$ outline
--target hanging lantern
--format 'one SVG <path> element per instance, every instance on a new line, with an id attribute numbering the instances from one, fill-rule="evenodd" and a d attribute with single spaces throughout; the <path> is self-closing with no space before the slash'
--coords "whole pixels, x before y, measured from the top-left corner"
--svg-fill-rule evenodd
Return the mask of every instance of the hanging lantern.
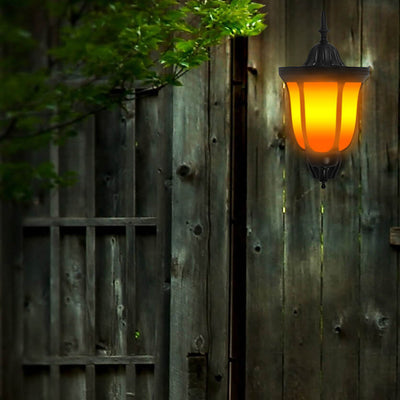
<path id="1" fill-rule="evenodd" d="M 305 151 L 309 168 L 313 176 L 321 181 L 323 189 L 327 180 L 335 177 L 341 165 L 342 159 L 341 153 L 350 146 L 357 128 L 357 115 L 359 94 L 362 83 L 369 77 L 369 68 L 359 67 L 345 67 L 336 48 L 327 41 L 327 27 L 325 13 L 322 12 L 320 33 L 321 37 L 320 43 L 312 48 L 304 65 L 300 67 L 279 67 L 279 74 L 285 83 L 289 93 L 291 124 L 295 139 L 300 148 Z"/>

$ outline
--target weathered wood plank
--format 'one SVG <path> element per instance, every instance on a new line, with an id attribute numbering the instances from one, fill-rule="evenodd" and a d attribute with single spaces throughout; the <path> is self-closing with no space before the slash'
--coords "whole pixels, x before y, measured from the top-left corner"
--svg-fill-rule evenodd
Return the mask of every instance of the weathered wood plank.
<path id="1" fill-rule="evenodd" d="M 123 399 L 127 398 L 126 396 L 125 373 L 125 368 L 121 366 L 100 366 L 96 368 L 96 400 L 106 400 Z"/>
<path id="2" fill-rule="evenodd" d="M 86 313 L 85 320 L 86 324 L 85 331 L 87 348 L 86 349 L 86 354 L 95 354 L 95 326 L 96 304 L 96 284 L 95 279 L 96 275 L 95 256 L 96 252 L 95 243 L 95 227 L 86 227 L 86 265 L 85 288 L 85 295 Z"/>
<path id="3" fill-rule="evenodd" d="M 117 226 L 155 226 L 157 223 L 157 217 L 123 217 L 95 218 L 53 217 L 33 217 L 24 219 L 23 223 L 24 227 L 46 227 L 50 226 L 81 227 L 85 227 L 108 226 L 112 227 Z"/>
<path id="4" fill-rule="evenodd" d="M 105 230 L 99 228 L 96 232 L 96 347 L 98 355 L 126 355 L 126 333 L 125 314 L 126 300 L 124 297 L 124 272 L 126 256 L 125 251 L 124 233 L 121 229 Z"/>
<path id="5" fill-rule="evenodd" d="M 320 390 L 321 378 L 320 374 L 321 324 L 320 294 L 321 284 L 321 241 L 320 184 L 309 173 L 306 167 L 304 155 L 297 149 L 292 136 L 286 150 L 286 177 L 285 250 L 286 256 L 284 292 L 284 376 L 283 384 L 284 398 L 313 400 L 320 399 Z M 319 0 L 301 2 L 290 0 L 286 3 L 286 29 L 287 33 L 286 64 L 296 66 L 303 64 L 311 48 L 319 39 L 318 32 L 322 5 Z"/>
<path id="6" fill-rule="evenodd" d="M 127 201 L 132 201 L 131 197 L 126 190 L 126 186 L 127 174 L 130 169 L 126 155 L 127 151 L 127 130 L 126 117 L 119 108 L 115 107 L 114 109 L 108 111 L 104 111 L 96 115 L 95 131 L 95 158 L 96 156 L 95 170 L 96 216 L 103 217 L 115 217 L 126 216 Z"/>
<path id="7" fill-rule="evenodd" d="M 24 337 L 24 355 L 35 357 L 39 357 L 49 352 L 51 339 L 49 333 L 50 312 L 51 308 L 49 299 L 50 297 L 49 289 L 50 275 L 50 235 L 48 229 L 42 229 L 31 236 L 25 236 L 23 249 L 24 259 L 24 294 L 23 298 L 24 304 L 24 327 L 23 331 Z M 43 394 L 47 393 L 48 374 L 48 370 L 41 369 L 34 373 L 32 370 L 24 370 L 26 374 L 24 380 L 25 385 L 24 392 L 26 394 L 34 388 Z"/>
<path id="8" fill-rule="evenodd" d="M 60 231 L 59 227 L 51 227 L 50 230 L 50 355 L 58 355 L 60 351 Z M 59 399 L 60 392 L 59 377 L 59 372 L 58 367 L 51 366 L 50 373 L 50 390 L 52 398 Z M 58 215 L 58 196 L 54 194 L 51 203 L 51 212 Z"/>
<path id="9" fill-rule="evenodd" d="M 187 400 L 206 400 L 207 398 L 207 359 L 206 355 L 198 354 L 188 354 L 187 358 L 188 368 L 188 393 Z"/>
<path id="10" fill-rule="evenodd" d="M 126 313 L 126 331 L 127 329 L 126 348 L 127 354 L 134 354 L 136 311 L 136 274 L 135 251 L 135 238 L 136 230 L 134 226 L 127 226 L 125 232 L 125 248 L 126 256 L 125 279 L 124 289 L 127 307 L 125 311 Z M 136 101 L 131 101 L 124 105 L 128 112 L 124 115 L 126 127 L 126 141 L 127 145 L 126 158 L 127 156 L 126 165 L 125 189 L 126 193 L 125 216 L 136 216 L 136 147 Z M 135 397 L 136 377 L 136 371 L 134 365 L 130 364 L 125 366 L 126 384 L 126 398 L 129 399 Z"/>
<path id="11" fill-rule="evenodd" d="M 89 365 L 85 364 L 85 369 L 86 389 L 86 400 L 96 400 L 95 381 L 96 376 L 95 367 L 94 365 Z"/>
<path id="12" fill-rule="evenodd" d="M 127 355 L 135 354 L 136 329 L 136 298 L 137 300 L 136 291 L 136 278 L 137 266 L 135 253 L 136 247 L 136 231 L 135 227 L 128 226 L 125 232 L 126 237 L 125 242 L 126 250 L 125 291 L 127 307 L 126 311 L 127 333 Z M 126 368 L 126 383 L 127 393 L 134 395 L 136 386 L 136 369 L 128 365 Z M 133 213 L 135 211 L 133 205 Z"/>
<path id="13" fill-rule="evenodd" d="M 208 353 L 208 326 L 207 285 L 209 265 L 209 218 L 208 201 L 209 191 L 207 178 L 209 173 L 208 120 L 208 66 L 204 65 L 182 77 L 183 87 L 174 89 L 173 120 L 174 129 L 173 140 L 173 161 L 172 226 L 171 305 L 170 378 L 170 399 L 182 400 L 187 398 L 188 377 L 186 357 L 188 353 Z M 189 168 L 182 168 L 185 164 Z"/>
<path id="14" fill-rule="evenodd" d="M 162 331 L 156 332 L 156 317 L 158 313 L 158 309 L 161 305 L 160 300 L 163 276 L 160 270 L 159 260 L 157 254 L 157 239 L 153 232 L 145 229 L 136 232 L 136 238 L 135 264 L 136 272 L 136 310 L 135 331 L 130 334 L 135 335 L 135 354 L 156 354 L 156 334 L 162 334 Z M 151 395 L 154 391 L 154 369 L 144 368 L 136 369 L 136 393 L 139 398 L 148 399 L 152 399 Z"/>
<path id="15" fill-rule="evenodd" d="M 154 396 L 155 391 L 154 382 L 154 366 L 136 366 L 136 384 L 135 399 L 151 400 L 156 398 Z"/>
<path id="16" fill-rule="evenodd" d="M 137 112 L 135 144 L 136 151 L 135 156 L 136 168 L 135 172 L 136 186 L 136 216 L 147 216 L 156 215 L 157 211 L 157 196 L 158 160 L 160 156 L 160 146 L 159 148 L 160 137 L 162 133 L 163 115 L 159 115 L 159 96 L 149 96 L 137 100 Z"/>
<path id="17" fill-rule="evenodd" d="M 86 381 L 85 371 L 84 367 L 77 366 L 71 367 L 70 366 L 66 367 L 65 366 L 60 368 L 60 400 L 86 400 Z"/>
<path id="18" fill-rule="evenodd" d="M 0 227 L 2 247 L 1 261 L 1 266 L 3 278 L 8 278 L 1 280 L 1 284 L 3 296 L 0 300 L 2 304 L 3 315 L 2 346 L 2 353 L 3 373 L 1 377 L 3 384 L 3 394 L 4 398 L 11 398 L 15 396 L 22 399 L 24 386 L 23 377 L 23 372 L 21 368 L 21 361 L 23 356 L 24 336 L 24 294 L 23 279 L 22 240 L 22 236 L 20 228 L 21 219 L 20 208 L 5 201 L 1 203 L 2 213 L 2 224 Z"/>
<path id="19" fill-rule="evenodd" d="M 124 130 L 126 137 L 125 166 L 125 189 L 124 187 L 125 195 L 125 209 L 124 216 L 129 217 L 136 216 L 136 138 L 136 101 L 130 101 L 125 104 L 126 112 L 122 112 L 121 117 L 121 122 L 124 126 L 120 129 Z"/>
<path id="20" fill-rule="evenodd" d="M 36 231 L 33 235 L 25 236 L 23 248 L 24 258 L 24 281 L 25 281 L 23 298 L 24 306 L 24 354 L 27 356 L 42 356 L 48 354 L 50 349 L 49 325 L 50 319 L 49 289 L 50 273 L 50 237 L 48 229 L 40 229 L 40 231 Z"/>
<path id="21" fill-rule="evenodd" d="M 95 355 L 95 328 L 96 286 L 95 277 L 96 273 L 95 258 L 95 228 L 91 226 L 86 226 L 86 256 L 85 297 L 86 312 L 85 319 L 86 324 L 85 328 L 86 342 L 85 354 Z M 95 127 L 95 118 L 91 116 L 91 123 L 86 133 L 87 137 L 85 176 L 86 188 L 87 216 L 91 218 L 95 216 Z M 94 365 L 85 365 L 85 386 L 86 400 L 95 400 L 96 396 L 95 387 L 95 369 Z"/>
<path id="22" fill-rule="evenodd" d="M 206 375 L 207 383 L 207 398 L 225 400 L 228 395 L 228 382 L 229 320 L 229 279 L 230 257 L 230 146 L 231 125 L 230 123 L 231 103 L 230 83 L 231 79 L 231 42 L 226 40 L 223 44 L 211 50 L 209 76 L 210 81 L 209 106 L 209 133 L 208 137 L 209 165 L 208 169 L 209 189 L 208 197 L 209 207 L 208 227 L 209 231 L 209 262 L 208 285 L 209 319 L 209 351 L 206 364 L 208 371 Z"/>
<path id="23" fill-rule="evenodd" d="M 60 231 L 59 227 L 51 227 L 50 230 L 50 355 L 58 355 L 60 351 Z M 50 370 L 50 396 L 55 399 L 60 399 L 60 372 L 58 366 L 51 365 Z M 50 192 L 50 213 L 51 217 L 59 217 L 59 190 L 55 189 Z M 53 163 L 56 173 L 59 173 L 59 148 L 50 144 L 50 161 Z"/>
<path id="24" fill-rule="evenodd" d="M 69 139 L 60 150 L 59 155 L 59 170 L 62 175 L 69 171 L 74 171 L 77 175 L 77 182 L 72 186 L 61 188 L 59 190 L 60 201 L 59 208 L 60 215 L 64 217 L 87 217 L 88 203 L 92 201 L 87 191 L 91 187 L 90 182 L 86 186 L 87 166 L 87 146 L 89 145 L 87 132 L 90 132 L 93 128 L 93 119 L 89 119 L 84 122 L 76 125 L 77 136 Z"/>
<path id="25" fill-rule="evenodd" d="M 37 217 L 42 217 L 50 215 L 50 197 L 45 189 L 35 188 L 35 192 L 31 201 L 29 207 L 24 209 L 24 216 Z M 48 146 L 28 153 L 25 153 L 23 157 L 25 161 L 33 165 L 37 165 L 44 162 L 48 162 L 50 159 L 50 152 Z"/>
<path id="26" fill-rule="evenodd" d="M 60 271 L 59 275 L 60 287 L 60 300 L 59 304 L 60 310 L 59 354 L 66 356 L 84 354 L 88 348 L 86 299 L 85 293 L 86 285 L 86 231 L 82 228 L 65 228 L 61 231 L 60 244 Z M 52 382 L 56 379 L 60 381 L 60 394 L 61 398 L 82 398 L 80 394 L 81 390 L 85 387 L 85 373 L 84 369 L 78 368 L 71 368 L 52 374 Z M 58 368 L 54 363 L 51 368 L 54 370 Z M 69 212 L 74 213 L 73 208 L 69 208 Z M 68 386 L 68 392 L 64 387 Z"/>
<path id="27" fill-rule="evenodd" d="M 25 358 L 22 363 L 27 366 L 42 365 L 40 366 L 53 365 L 67 365 L 71 366 L 76 365 L 141 365 L 153 364 L 155 363 L 155 359 L 153 355 L 113 356 L 105 356 L 97 355 L 89 356 L 81 355 L 83 356 L 76 355 L 78 356 L 51 356 L 36 358 Z"/>
<path id="28" fill-rule="evenodd" d="M 161 400 L 169 398 L 169 344 L 170 292 L 171 240 L 170 230 L 171 222 L 171 172 L 172 162 L 171 158 L 172 136 L 172 110 L 173 92 L 172 88 L 164 88 L 158 95 L 158 106 L 157 131 L 159 132 L 157 148 L 158 152 L 156 160 L 153 161 L 157 167 L 157 217 L 158 221 L 156 234 L 158 279 L 158 302 L 155 325 L 155 355 L 157 360 L 157 364 L 154 369 L 154 397 Z"/>
<path id="29" fill-rule="evenodd" d="M 322 375 L 322 389 L 324 398 L 335 399 L 356 399 L 359 395 L 358 369 L 359 345 L 359 266 L 360 262 L 359 247 L 359 211 L 360 193 L 359 189 L 360 169 L 358 139 L 356 134 L 355 144 L 345 156 L 342 168 L 339 174 L 332 182 L 328 182 L 326 190 L 322 192 L 323 214 L 323 280 L 322 297 L 323 319 Z M 329 42 L 336 46 L 345 64 L 349 66 L 361 66 L 360 52 L 361 36 L 361 16 L 358 2 L 349 2 L 345 0 L 327 1 L 325 7 L 330 31 L 328 35 Z"/>
<path id="30" fill-rule="evenodd" d="M 285 65 L 285 3 L 264 1 L 267 6 L 263 11 L 267 12 L 267 29 L 259 36 L 249 39 L 249 47 L 248 64 L 250 68 L 248 78 L 248 166 L 247 183 L 248 187 L 247 206 L 248 235 L 247 250 L 247 321 L 246 398 L 252 399 L 261 398 L 282 398 L 283 360 L 283 277 L 284 255 L 284 192 L 285 134 L 283 124 L 283 98 L 282 83 L 276 67 Z"/>
<path id="31" fill-rule="evenodd" d="M 24 368 L 24 380 L 22 384 L 23 390 L 23 394 L 11 394 L 10 399 L 39 400 L 44 400 L 53 399 L 49 389 L 50 387 L 50 375 L 48 367 L 32 368 Z"/>
<path id="32" fill-rule="evenodd" d="M 124 230 L 120 228 L 97 228 L 96 234 L 96 355 L 126 355 L 127 347 L 126 302 L 124 284 L 125 286 L 126 252 Z M 125 396 L 126 388 L 125 369 L 121 367 L 107 368 L 100 369 L 100 377 L 97 370 L 96 383 L 96 397 L 101 398 L 116 393 Z M 104 206 L 104 210 L 109 208 Z"/>
<path id="33" fill-rule="evenodd" d="M 62 355 L 75 355 L 84 354 L 87 349 L 85 295 L 86 261 L 86 245 L 85 241 L 86 237 L 84 229 L 74 230 L 70 230 L 62 231 L 60 247 L 61 248 L 60 261 L 60 310 L 61 321 L 60 344 L 60 350 Z"/>
<path id="34" fill-rule="evenodd" d="M 361 287 L 360 372 L 360 395 L 362 399 L 396 398 L 397 375 L 398 315 L 398 256 L 395 249 L 389 247 L 387 237 L 390 227 L 399 223 L 398 195 L 398 160 L 399 156 L 398 123 L 399 45 L 399 2 L 394 0 L 365 0 L 362 4 L 362 21 L 363 25 L 362 48 L 362 65 L 372 67 L 371 76 L 364 87 L 361 152 Z"/>
<path id="35" fill-rule="evenodd" d="M 136 354 L 148 353 L 155 354 L 157 361 L 156 369 L 137 369 L 136 386 L 136 396 L 144 398 L 151 398 L 156 393 L 157 398 L 165 398 L 169 384 L 165 384 L 168 360 L 168 338 L 165 334 L 165 307 L 163 303 L 164 279 L 164 261 L 160 260 L 161 247 L 165 236 L 164 229 L 158 224 L 157 231 L 152 232 L 147 229 L 137 229 L 135 239 L 136 248 L 135 267 L 136 272 L 135 327 L 134 333 L 136 337 L 134 345 Z M 170 168 L 168 161 L 170 154 L 166 153 L 165 142 L 170 141 L 172 116 L 166 113 L 171 102 L 171 90 L 160 92 L 157 96 L 137 99 L 137 114 L 135 151 L 136 167 L 135 173 L 136 185 L 136 201 L 135 205 L 136 215 L 157 215 L 160 219 L 165 205 L 165 188 L 164 184 L 165 176 Z"/>

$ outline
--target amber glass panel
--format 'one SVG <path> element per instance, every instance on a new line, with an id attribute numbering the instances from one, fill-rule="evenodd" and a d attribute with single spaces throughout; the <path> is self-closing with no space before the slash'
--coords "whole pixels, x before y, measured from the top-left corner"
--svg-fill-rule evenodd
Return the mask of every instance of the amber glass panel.
<path id="1" fill-rule="evenodd" d="M 337 104 L 338 82 L 304 82 L 304 94 L 306 131 L 308 142 L 311 149 L 316 152 L 327 152 L 331 150 L 335 141 L 336 125 Z"/>
<path id="2" fill-rule="evenodd" d="M 361 82 L 346 82 L 343 89 L 342 106 L 341 131 L 339 142 L 339 151 L 343 150 L 349 146 L 352 140 L 354 134 L 356 122 L 357 112 L 357 108 L 359 92 L 361 86 Z"/>
<path id="3" fill-rule="evenodd" d="M 293 131 L 297 142 L 302 149 L 305 149 L 304 139 L 302 131 L 301 117 L 300 100 L 300 94 L 298 84 L 295 82 L 288 82 L 287 85 L 289 91 L 290 99 L 291 116 L 292 124 Z"/>

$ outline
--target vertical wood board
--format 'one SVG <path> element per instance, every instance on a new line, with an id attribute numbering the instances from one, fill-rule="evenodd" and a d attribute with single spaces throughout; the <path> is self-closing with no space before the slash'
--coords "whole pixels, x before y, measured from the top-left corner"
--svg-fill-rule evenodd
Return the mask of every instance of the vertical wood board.
<path id="1" fill-rule="evenodd" d="M 365 85 L 363 101 L 364 109 L 362 124 L 361 157 L 361 302 L 360 357 L 360 394 L 363 399 L 396 398 L 397 383 L 398 291 L 398 256 L 395 250 L 389 246 L 389 235 L 390 227 L 398 224 L 398 94 L 399 72 L 399 1 L 389 0 L 380 1 L 372 0 L 363 0 L 362 7 L 363 36 L 362 41 L 362 65 L 372 67 L 371 76 Z"/>
<path id="2" fill-rule="evenodd" d="M 322 239 L 323 251 L 323 277 L 322 300 L 323 319 L 322 376 L 322 391 L 324 398 L 333 399 L 358 398 L 359 392 L 359 277 L 360 258 L 359 249 L 360 159 L 358 137 L 358 132 L 356 132 L 353 145 L 344 155 L 343 165 L 337 177 L 327 184 L 327 188 L 321 194 L 323 209 L 323 235 Z M 345 1 L 327 1 L 325 7 L 327 14 L 329 31 L 328 38 L 329 42 L 336 46 L 346 66 L 361 66 L 361 6 L 358 1 L 350 2 Z"/>
<path id="3" fill-rule="evenodd" d="M 283 96 L 282 83 L 278 75 L 278 66 L 285 66 L 285 21 L 286 11 L 284 2 L 265 2 L 266 6 L 262 11 L 267 13 L 266 22 L 269 27 L 259 36 L 249 39 L 248 72 L 248 119 L 247 230 L 247 319 L 246 398 L 282 398 L 283 362 L 283 278 L 284 256 L 284 191 L 285 135 L 283 123 Z"/>
<path id="4" fill-rule="evenodd" d="M 61 232 L 60 251 L 60 333 L 60 348 L 59 350 L 62 355 L 78 355 L 83 353 L 87 350 L 86 335 L 85 289 L 86 269 L 86 239 L 84 230 L 81 229 L 72 231 L 66 230 Z"/>
<path id="5" fill-rule="evenodd" d="M 208 69 L 206 64 L 182 77 L 183 87 L 174 89 L 173 118 L 173 159 L 172 168 L 173 172 L 172 213 L 172 242 L 171 289 L 171 330 L 170 353 L 170 398 L 182 400 L 187 398 L 188 384 L 186 357 L 188 353 L 204 353 L 208 351 L 208 316 L 207 283 L 209 267 L 208 194 L 208 117 Z"/>
<path id="6" fill-rule="evenodd" d="M 126 117 L 122 115 L 121 110 L 115 106 L 113 109 L 96 114 L 95 131 L 95 189 L 96 209 L 95 214 L 99 217 L 111 217 L 124 216 L 128 207 L 127 202 L 128 200 L 132 201 L 130 194 L 126 192 L 126 181 L 129 179 L 127 175 L 130 171 L 129 162 L 126 157 L 127 145 L 131 144 L 127 137 L 127 130 Z"/>
<path id="7" fill-rule="evenodd" d="M 284 291 L 284 399 L 320 399 L 320 351 L 321 345 L 320 328 L 321 310 L 320 306 L 321 278 L 321 243 L 320 184 L 308 172 L 303 154 L 295 147 L 294 138 L 290 138 L 286 153 L 286 182 L 285 247 L 286 257 Z M 310 49 L 319 39 L 320 18 L 322 5 L 318 0 L 303 2 L 288 0 L 286 4 L 286 65 L 300 65 L 304 63 Z"/>
<path id="8" fill-rule="evenodd" d="M 229 274 L 230 252 L 230 194 L 229 190 L 230 176 L 230 139 L 231 131 L 230 116 L 231 96 L 230 92 L 231 66 L 231 43 L 227 40 L 219 46 L 211 50 L 211 58 L 209 68 L 209 125 L 208 146 L 209 158 L 208 177 L 209 183 L 208 194 L 209 214 L 207 223 L 209 232 L 209 270 L 207 278 L 208 292 L 208 303 L 209 344 L 206 375 L 207 385 L 207 398 L 225 400 L 228 394 L 228 352 L 229 330 Z"/>

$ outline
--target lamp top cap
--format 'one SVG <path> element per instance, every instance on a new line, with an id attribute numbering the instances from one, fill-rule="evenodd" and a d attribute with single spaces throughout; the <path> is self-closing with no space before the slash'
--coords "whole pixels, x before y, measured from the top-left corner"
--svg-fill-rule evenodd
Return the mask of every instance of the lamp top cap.
<path id="1" fill-rule="evenodd" d="M 328 29 L 326 21 L 326 15 L 324 11 L 322 11 L 321 18 L 321 27 L 319 31 L 321 35 L 320 42 L 312 48 L 304 65 L 306 66 L 330 67 L 335 66 L 344 66 L 338 51 L 335 47 L 328 42 L 327 37 Z"/>

